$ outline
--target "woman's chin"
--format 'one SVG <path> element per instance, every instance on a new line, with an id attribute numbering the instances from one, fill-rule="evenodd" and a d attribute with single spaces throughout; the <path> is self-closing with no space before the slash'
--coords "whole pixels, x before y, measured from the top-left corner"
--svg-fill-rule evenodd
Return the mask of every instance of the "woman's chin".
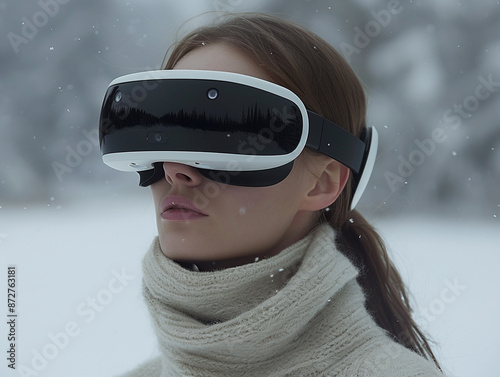
<path id="1" fill-rule="evenodd" d="M 206 242 L 200 240 L 196 240 L 195 237 L 172 237 L 171 235 L 167 237 L 160 237 L 160 244 L 163 254 L 168 258 L 173 260 L 191 262 L 207 260 L 212 258 L 210 250 Z"/>

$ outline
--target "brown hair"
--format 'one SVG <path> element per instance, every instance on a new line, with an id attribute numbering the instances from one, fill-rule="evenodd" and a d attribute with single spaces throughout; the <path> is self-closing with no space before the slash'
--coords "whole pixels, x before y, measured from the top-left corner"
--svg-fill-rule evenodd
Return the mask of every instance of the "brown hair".
<path id="1" fill-rule="evenodd" d="M 222 20 L 212 25 L 201 27 L 189 33 L 172 46 L 172 51 L 166 55 L 165 69 L 172 69 L 185 54 L 204 45 L 225 42 L 237 48 L 260 66 L 271 78 L 273 82 L 289 89 L 299 96 L 307 108 L 340 125 L 358 137 L 366 123 L 366 101 L 363 88 L 356 75 L 341 55 L 328 43 L 308 30 L 290 22 L 267 15 L 255 13 L 227 14 Z M 388 255 L 383 240 L 358 211 L 350 211 L 349 206 L 352 195 L 352 180 L 350 177 L 347 185 L 336 201 L 318 217 L 320 222 L 329 222 L 332 227 L 338 230 L 338 246 L 361 270 L 359 281 L 367 297 L 366 306 L 378 325 L 384 329 L 399 343 L 432 361 L 439 366 L 426 338 L 412 318 L 408 296 L 403 281 Z"/>

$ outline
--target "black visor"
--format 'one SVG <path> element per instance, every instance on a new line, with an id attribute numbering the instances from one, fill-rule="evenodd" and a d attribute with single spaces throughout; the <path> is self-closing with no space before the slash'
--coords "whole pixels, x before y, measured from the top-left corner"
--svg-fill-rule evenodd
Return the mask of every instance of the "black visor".
<path id="1" fill-rule="evenodd" d="M 103 162 L 118 170 L 139 172 L 141 186 L 147 186 L 163 178 L 163 169 L 160 163 L 166 161 L 182 163 L 196 167 L 205 177 L 221 183 L 244 186 L 269 186 L 280 182 L 288 176 L 294 161 L 306 146 L 329 156 L 349 167 L 355 175 L 361 175 L 367 156 L 367 144 L 341 127 L 306 109 L 301 100 L 292 92 L 285 88 L 267 81 L 244 75 L 226 72 L 174 70 L 165 70 L 139 73 L 120 77 L 111 83 L 106 93 L 101 112 L 99 133 Z"/>

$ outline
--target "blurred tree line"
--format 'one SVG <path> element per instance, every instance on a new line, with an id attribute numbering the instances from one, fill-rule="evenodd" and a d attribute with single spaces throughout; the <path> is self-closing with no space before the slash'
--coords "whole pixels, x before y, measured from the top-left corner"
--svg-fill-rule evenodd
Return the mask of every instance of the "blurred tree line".
<path id="1" fill-rule="evenodd" d="M 312 30 L 336 47 L 350 63 L 365 85 L 369 103 L 368 124 L 378 128 L 381 140 L 377 165 L 362 203 L 375 215 L 416 210 L 442 211 L 460 216 L 481 215 L 491 218 L 500 215 L 500 105 L 500 4 L 495 0 L 464 1 L 450 0 L 435 2 L 427 1 L 361 0 L 352 1 L 302 0 L 245 1 L 241 0 L 151 1 L 96 1 L 42 0 L 35 2 L 19 2 L 4 0 L 0 5 L 0 157 L 0 205 L 10 202 L 42 202 L 76 196 L 83 186 L 123 192 L 129 186 L 137 184 L 137 177 L 113 171 L 101 163 L 96 130 L 100 107 L 107 86 L 111 80 L 123 74 L 158 68 L 168 47 L 174 41 L 177 28 L 191 17 L 209 11 L 262 11 L 296 22 Z M 187 25 L 195 26 L 197 18 Z"/>

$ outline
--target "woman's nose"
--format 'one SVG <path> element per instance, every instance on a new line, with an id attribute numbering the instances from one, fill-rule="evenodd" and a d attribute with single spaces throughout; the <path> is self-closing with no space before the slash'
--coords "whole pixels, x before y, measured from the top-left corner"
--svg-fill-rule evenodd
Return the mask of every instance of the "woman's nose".
<path id="1" fill-rule="evenodd" d="M 197 170 L 197 169 L 191 166 L 183 164 L 170 162 L 163 162 L 163 168 L 165 173 L 165 177 L 168 183 L 172 185 L 179 184 L 187 185 L 191 186 L 195 186 L 199 185 L 203 181 L 203 177 Z"/>

